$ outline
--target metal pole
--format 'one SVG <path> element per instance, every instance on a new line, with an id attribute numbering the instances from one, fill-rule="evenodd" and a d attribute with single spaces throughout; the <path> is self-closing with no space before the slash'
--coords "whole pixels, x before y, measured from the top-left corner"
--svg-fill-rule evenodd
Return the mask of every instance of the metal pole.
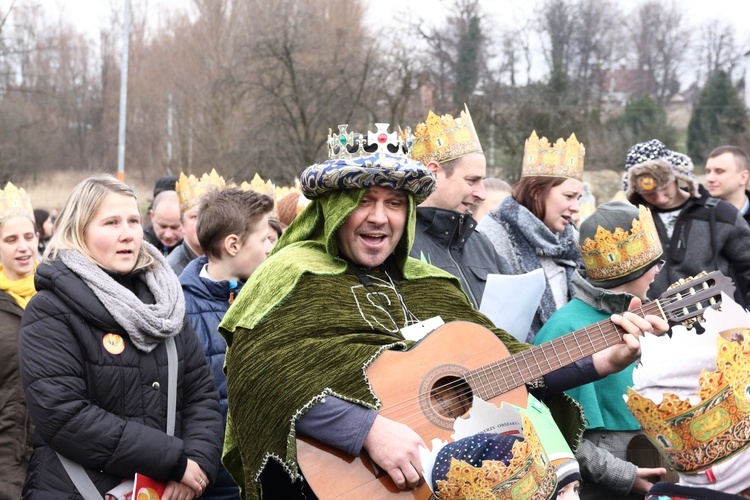
<path id="1" fill-rule="evenodd" d="M 125 157 L 126 117 L 128 66 L 129 40 L 130 14 L 130 0 L 124 0 L 124 18 L 123 43 L 121 65 L 120 109 L 119 114 L 118 153 L 118 165 L 117 178 L 124 183 L 125 177 L 124 167 Z"/>
<path id="2" fill-rule="evenodd" d="M 172 95 L 170 92 L 168 95 L 168 105 L 167 128 L 167 169 L 169 175 L 173 175 L 172 169 L 173 159 L 172 141 L 173 129 L 173 114 Z"/>

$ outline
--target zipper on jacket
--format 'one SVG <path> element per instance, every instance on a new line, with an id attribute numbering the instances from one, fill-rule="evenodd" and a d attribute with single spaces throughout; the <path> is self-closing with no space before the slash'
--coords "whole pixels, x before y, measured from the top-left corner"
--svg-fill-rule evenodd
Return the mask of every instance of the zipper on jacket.
<path id="1" fill-rule="evenodd" d="M 458 271 L 460 275 L 460 280 L 464 289 L 464 291 L 470 299 L 477 311 L 480 305 L 476 299 L 469 285 L 469 282 L 466 278 L 464 271 L 452 255 L 452 244 L 456 235 L 461 236 L 463 235 L 463 226 L 466 220 L 466 214 L 464 213 L 458 215 L 458 223 L 452 234 L 450 236 L 448 244 L 448 255 Z"/>

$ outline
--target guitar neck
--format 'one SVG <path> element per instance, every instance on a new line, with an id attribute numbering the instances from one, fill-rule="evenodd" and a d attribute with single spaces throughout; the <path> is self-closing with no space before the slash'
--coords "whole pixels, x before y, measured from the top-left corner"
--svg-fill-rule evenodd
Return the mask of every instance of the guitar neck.
<path id="1" fill-rule="evenodd" d="M 606 319 L 504 359 L 469 372 L 465 377 L 477 395 L 485 400 L 489 400 L 556 370 L 621 342 L 625 331 L 613 323 L 610 319 Z M 657 299 L 629 312 L 637 313 L 642 317 L 649 314 L 664 316 Z"/>

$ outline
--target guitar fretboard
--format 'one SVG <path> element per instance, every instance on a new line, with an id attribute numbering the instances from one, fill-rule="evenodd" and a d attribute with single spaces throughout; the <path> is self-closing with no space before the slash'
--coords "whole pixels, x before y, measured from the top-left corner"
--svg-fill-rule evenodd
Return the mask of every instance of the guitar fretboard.
<path id="1" fill-rule="evenodd" d="M 625 331 L 607 319 L 524 351 L 499 361 L 484 366 L 467 374 L 465 378 L 479 397 L 488 400 L 556 370 L 621 342 Z M 631 311 L 642 317 L 649 314 L 663 316 L 657 299 Z"/>

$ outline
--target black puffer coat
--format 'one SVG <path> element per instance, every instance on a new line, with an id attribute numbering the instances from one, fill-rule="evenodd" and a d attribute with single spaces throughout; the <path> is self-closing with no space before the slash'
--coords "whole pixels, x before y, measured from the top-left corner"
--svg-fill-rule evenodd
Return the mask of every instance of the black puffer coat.
<path id="1" fill-rule="evenodd" d="M 19 372 L 18 351 L 18 340 L 21 318 L 24 311 L 8 293 L 0 290 L 0 494 L 0 500 L 17 500 L 20 496 L 31 451 L 30 439 L 32 426 L 25 401 Z"/>
<path id="2" fill-rule="evenodd" d="M 186 321 L 182 332 L 175 337 L 179 361 L 175 437 L 166 435 L 168 370 L 166 346 L 161 344 L 149 354 L 137 350 L 127 335 L 84 282 L 59 261 L 38 266 L 35 282 L 38 293 L 28 304 L 22 321 L 19 348 L 22 379 L 30 412 L 36 427 L 33 439 L 34 448 L 24 489 L 24 498 L 45 499 L 81 498 L 55 455 L 57 451 L 83 466 L 102 494 L 139 471 L 159 481 L 181 480 L 188 458 L 193 460 L 214 480 L 220 460 L 222 425 L 217 392 L 196 335 Z M 127 278 L 117 280 L 146 303 L 153 302 L 153 297 L 143 281 L 133 273 Z M 102 339 L 110 332 L 124 339 L 124 350 L 118 354 L 106 350 Z"/>

